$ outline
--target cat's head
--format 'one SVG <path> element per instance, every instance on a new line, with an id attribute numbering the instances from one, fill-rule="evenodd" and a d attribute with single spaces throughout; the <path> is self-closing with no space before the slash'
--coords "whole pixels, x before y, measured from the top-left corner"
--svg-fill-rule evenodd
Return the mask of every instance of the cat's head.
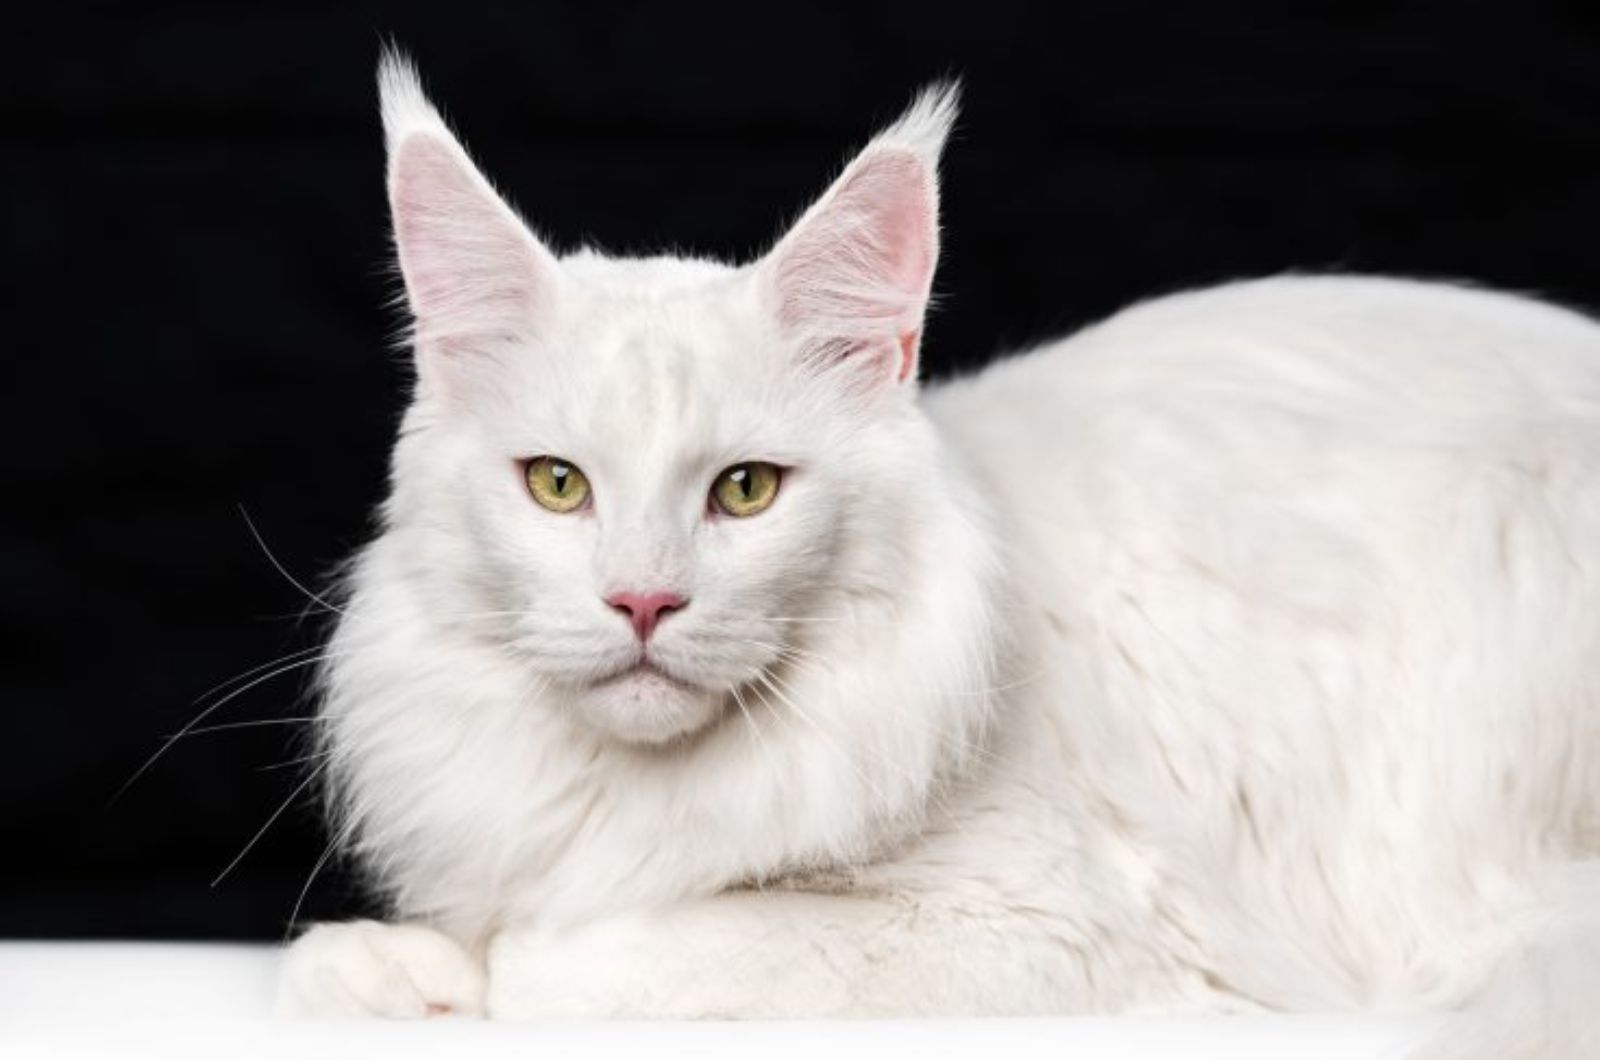
<path id="1" fill-rule="evenodd" d="M 394 235 L 411 315 L 417 390 L 395 461 L 390 527 L 425 535 L 433 606 L 516 658 L 540 689 L 595 730 L 631 743 L 657 743 L 697 731 L 738 706 L 782 701 L 786 670 L 827 663 L 806 654 L 828 622 L 875 596 L 893 596 L 913 573 L 907 553 L 930 460 L 929 431 L 915 404 L 918 348 L 937 255 L 937 158 L 954 113 L 950 89 L 925 92 L 902 119 L 871 142 L 767 255 L 740 267 L 699 260 L 609 258 L 588 250 L 560 258 L 538 240 L 478 170 L 425 97 L 409 64 L 391 56 L 380 71 Z"/>

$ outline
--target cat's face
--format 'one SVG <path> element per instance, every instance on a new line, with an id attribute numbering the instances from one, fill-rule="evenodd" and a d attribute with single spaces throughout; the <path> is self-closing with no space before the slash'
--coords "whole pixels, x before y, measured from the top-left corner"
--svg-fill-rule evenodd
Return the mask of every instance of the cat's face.
<path id="1" fill-rule="evenodd" d="M 384 81 L 396 239 L 415 323 L 419 392 L 396 458 L 396 516 L 429 525 L 447 542 L 429 575 L 450 585 L 469 626 L 526 665 L 536 684 L 590 727 L 621 740 L 654 744 L 700 729 L 734 708 L 785 699 L 785 670 L 808 664 L 803 645 L 830 610 L 897 569 L 894 528 L 916 504 L 911 485 L 925 432 L 912 400 L 916 349 L 936 253 L 934 159 L 948 119 L 948 102 L 930 99 L 872 144 L 766 259 L 741 268 L 683 259 L 611 260 L 589 252 L 558 260 L 502 204 L 422 97 L 408 69 L 391 63 Z"/>

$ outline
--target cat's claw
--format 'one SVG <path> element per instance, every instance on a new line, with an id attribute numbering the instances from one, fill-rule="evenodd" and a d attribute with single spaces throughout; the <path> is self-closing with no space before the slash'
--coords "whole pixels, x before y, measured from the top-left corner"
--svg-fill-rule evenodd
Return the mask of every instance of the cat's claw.
<path id="1" fill-rule="evenodd" d="M 447 1016 L 483 1017 L 487 978 L 482 967 L 457 943 L 436 931 L 416 925 L 390 925 L 369 920 L 317 925 L 293 943 L 284 955 L 274 1012 L 284 1018 L 330 1018 L 370 1016 L 401 1019 L 417 1019 Z"/>

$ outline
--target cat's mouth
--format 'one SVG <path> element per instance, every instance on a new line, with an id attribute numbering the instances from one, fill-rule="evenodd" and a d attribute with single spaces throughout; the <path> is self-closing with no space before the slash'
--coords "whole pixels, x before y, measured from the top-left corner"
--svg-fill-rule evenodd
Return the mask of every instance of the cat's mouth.
<path id="1" fill-rule="evenodd" d="M 648 657 L 642 657 L 638 661 L 603 678 L 596 682 L 596 686 L 614 686 L 634 682 L 645 684 L 663 684 L 685 692 L 699 692 L 704 690 L 699 685 L 676 676 Z"/>
<path id="2" fill-rule="evenodd" d="M 680 677 L 655 660 L 644 657 L 593 682 L 572 701 L 575 709 L 591 726 L 631 744 L 662 745 L 698 731 L 710 724 L 720 714 L 722 697 L 702 685 Z"/>

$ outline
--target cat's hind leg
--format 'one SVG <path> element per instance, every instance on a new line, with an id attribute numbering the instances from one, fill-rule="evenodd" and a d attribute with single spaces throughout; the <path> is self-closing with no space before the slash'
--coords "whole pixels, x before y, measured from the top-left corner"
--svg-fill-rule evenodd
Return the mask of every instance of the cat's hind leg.
<path id="1" fill-rule="evenodd" d="M 416 925 L 355 921 L 316 925 L 286 950 L 279 975 L 275 1014 L 291 1018 L 327 1018 L 369 1016 L 410 1019 L 444 1016 L 483 1016 L 486 984 L 482 965 L 453 940 L 436 931 Z"/>

